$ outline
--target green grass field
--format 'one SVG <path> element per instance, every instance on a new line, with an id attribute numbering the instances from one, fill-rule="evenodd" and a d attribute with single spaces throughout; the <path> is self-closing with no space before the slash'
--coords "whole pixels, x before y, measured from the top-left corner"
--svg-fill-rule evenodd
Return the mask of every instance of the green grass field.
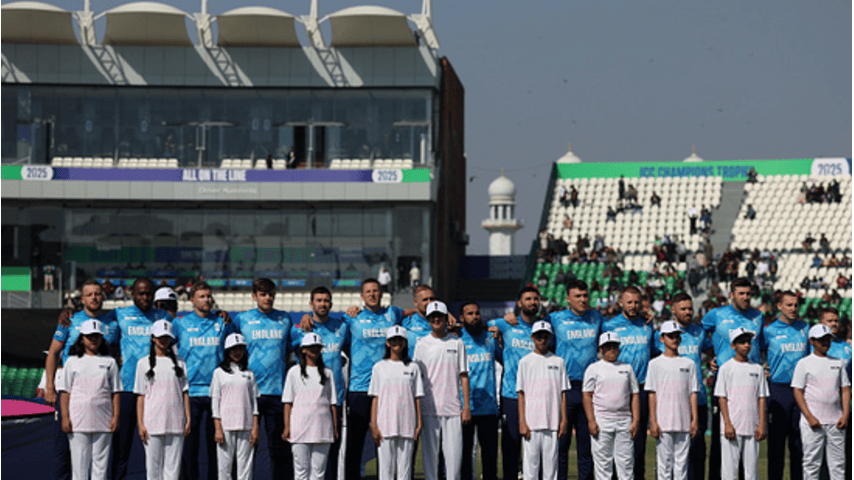
<path id="1" fill-rule="evenodd" d="M 655 440 L 650 436 L 647 441 L 646 458 L 646 472 L 644 478 L 649 479 L 655 479 Z M 767 480 L 767 456 L 765 452 L 767 441 L 761 442 L 759 464 L 759 480 Z M 568 476 L 571 479 L 577 478 L 576 453 L 574 445 L 570 448 L 570 458 Z M 416 459 L 415 473 L 414 478 L 419 480 L 424 478 L 420 446 Z M 376 459 L 367 464 L 366 469 L 366 478 L 372 479 L 376 478 Z M 478 452 L 478 463 L 476 469 L 476 479 L 482 478 L 480 465 L 481 459 L 480 449 Z M 501 454 L 499 446 L 498 465 L 498 474 L 502 479 Z M 784 474 L 784 480 L 789 480 L 788 457 L 786 460 L 786 468 Z M 707 456 L 707 467 L 708 465 L 708 451 L 712 441 L 708 435 L 706 438 Z"/>

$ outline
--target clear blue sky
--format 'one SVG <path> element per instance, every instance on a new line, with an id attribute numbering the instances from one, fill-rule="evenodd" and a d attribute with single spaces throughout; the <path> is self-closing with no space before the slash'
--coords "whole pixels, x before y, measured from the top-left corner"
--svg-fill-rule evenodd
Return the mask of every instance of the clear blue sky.
<path id="1" fill-rule="evenodd" d="M 555 0 L 494 2 L 434 0 L 434 26 L 442 47 L 439 54 L 449 58 L 466 88 L 466 143 L 468 175 L 467 230 L 471 237 L 468 254 L 487 254 L 488 240 L 479 222 L 487 216 L 487 186 L 503 167 L 517 186 L 517 216 L 527 223 L 516 235 L 515 253 L 527 253 L 535 233 L 551 163 L 565 153 L 568 140 L 584 162 L 677 161 L 689 156 L 693 143 L 702 158 L 713 160 L 852 156 L 852 13 L 849 1 L 821 2 L 778 0 L 727 0 L 559 1 Z M 245 1 L 210 0 L 209 13 L 216 14 L 243 5 L 266 5 L 298 15 L 309 13 L 309 2 Z M 420 12 L 421 1 L 367 1 L 319 0 L 320 17 L 355 4 L 379 4 L 407 13 Z M 200 1 L 174 0 L 165 2 L 189 12 L 200 11 Z M 102 11 L 127 2 L 92 0 L 93 10 Z M 83 1 L 51 1 L 70 10 L 82 9 Z"/>

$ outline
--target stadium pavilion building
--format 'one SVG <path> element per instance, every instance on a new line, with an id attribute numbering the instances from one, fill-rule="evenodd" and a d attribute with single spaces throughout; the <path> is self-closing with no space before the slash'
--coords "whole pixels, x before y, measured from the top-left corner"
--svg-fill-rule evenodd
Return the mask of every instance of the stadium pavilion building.
<path id="1" fill-rule="evenodd" d="M 175 285 L 202 274 L 216 289 L 246 291 L 253 278 L 268 276 L 293 296 L 283 297 L 282 309 L 306 310 L 305 292 L 318 285 L 355 291 L 363 277 L 375 276 L 384 264 L 398 284 L 407 283 L 413 262 L 443 297 L 455 288 L 459 260 L 466 246 L 465 209 L 451 207 L 465 204 L 464 89 L 447 58 L 438 56 L 439 43 L 432 29 L 430 0 L 425 0 L 421 13 L 408 15 L 383 7 L 351 7 L 318 19 L 316 0 L 307 15 L 296 16 L 268 7 L 245 7 L 218 14 L 184 12 L 169 5 L 152 2 L 129 3 L 102 13 L 70 11 L 35 1 L 2 5 L 2 251 L 4 307 L 32 306 L 46 265 L 58 266 L 57 287 L 72 289 L 90 277 L 128 284 L 143 274 Z M 332 34 L 327 43 L 319 28 L 327 21 Z M 192 42 L 186 25 L 194 24 L 199 44 Z M 95 21 L 105 16 L 105 30 L 96 32 Z M 296 30 L 304 28 L 308 42 L 301 42 Z M 235 297 L 235 310 L 246 300 Z"/>

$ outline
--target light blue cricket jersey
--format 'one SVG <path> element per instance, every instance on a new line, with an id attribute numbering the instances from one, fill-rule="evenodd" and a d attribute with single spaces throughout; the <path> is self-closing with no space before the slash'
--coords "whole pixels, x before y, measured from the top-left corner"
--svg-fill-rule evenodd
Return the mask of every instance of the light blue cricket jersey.
<path id="1" fill-rule="evenodd" d="M 116 319 L 119 327 L 119 338 L 122 359 L 121 374 L 123 392 L 132 392 L 134 387 L 137 364 L 141 358 L 150 356 L 151 336 L 151 327 L 157 320 L 166 320 L 172 323 L 172 317 L 168 312 L 154 308 L 144 312 L 134 305 L 120 308 L 115 310 Z"/>
<path id="2" fill-rule="evenodd" d="M 193 312 L 177 318 L 173 321 L 173 332 L 176 338 L 178 349 L 178 355 L 185 360 L 187 367 L 187 375 L 189 383 L 189 396 L 194 397 L 210 396 L 210 385 L 214 371 L 224 359 L 224 341 L 227 335 L 234 332 L 234 324 L 225 325 L 222 318 L 212 312 L 206 319 Z"/>
<path id="3" fill-rule="evenodd" d="M 412 315 L 403 319 L 402 322 L 402 326 L 407 329 L 408 335 L 408 347 L 410 359 L 414 357 L 414 351 L 417 341 L 431 333 L 432 329 L 427 319 L 423 317 L 420 313 L 417 312 Z"/>
<path id="4" fill-rule="evenodd" d="M 400 325 L 403 317 L 403 310 L 394 306 L 389 307 L 380 308 L 376 313 L 366 308 L 362 309 L 354 319 L 344 314 L 343 318 L 349 327 L 351 350 L 351 367 L 349 391 L 354 392 L 367 392 L 371 381 L 373 366 L 382 359 L 385 352 L 386 331 L 394 325 Z"/>
<path id="5" fill-rule="evenodd" d="M 68 352 L 70 348 L 77 340 L 80 334 L 80 330 L 84 322 L 93 318 L 101 321 L 105 329 L 104 340 L 108 345 L 115 345 L 119 338 L 119 329 L 115 311 L 103 313 L 95 317 L 90 317 L 83 309 L 73 315 L 70 319 L 71 325 L 67 327 L 61 325 L 57 325 L 57 329 L 53 335 L 53 339 L 64 344 L 61 353 L 61 359 L 64 365 L 68 357 Z"/>
<path id="6" fill-rule="evenodd" d="M 704 329 L 711 334 L 715 352 L 717 364 L 720 366 L 735 356 L 728 333 L 735 328 L 742 327 L 755 333 L 751 343 L 751 350 L 748 356 L 748 361 L 757 364 L 762 364 L 760 351 L 762 331 L 764 324 L 762 313 L 755 309 L 749 308 L 744 312 L 740 312 L 734 306 L 730 305 L 711 310 L 703 317 L 702 324 Z"/>
<path id="7" fill-rule="evenodd" d="M 700 324 L 692 324 L 687 327 L 680 325 L 683 330 L 681 337 L 681 341 L 678 351 L 679 355 L 690 359 L 694 361 L 700 386 L 700 390 L 698 393 L 698 405 L 706 405 L 708 401 L 705 384 L 702 371 L 702 353 L 713 348 L 713 344 L 707 333 Z M 662 353 L 665 349 L 660 337 L 660 333 L 656 330 L 655 335 L 656 349 Z"/>
<path id="8" fill-rule="evenodd" d="M 550 322 L 555 332 L 556 346 L 556 352 L 565 362 L 570 381 L 583 381 L 584 374 L 588 366 L 597 361 L 598 347 L 598 339 L 605 319 L 598 311 L 589 309 L 581 317 L 569 309 L 555 312 L 547 316 L 545 320 Z"/>
<path id="9" fill-rule="evenodd" d="M 838 338 L 834 338 L 828 351 L 827 355 L 832 358 L 842 360 L 846 367 L 847 372 L 850 381 L 851 378 L 852 366 L 852 349 L 851 344 Z"/>
<path id="10" fill-rule="evenodd" d="M 504 346 L 502 353 L 503 361 L 503 371 L 501 396 L 513 399 L 518 399 L 518 393 L 516 389 L 518 366 L 522 358 L 534 350 L 534 344 L 531 338 L 532 326 L 519 316 L 518 325 L 512 326 L 502 318 L 496 319 L 487 323 L 491 327 L 497 327 L 502 335 Z"/>
<path id="11" fill-rule="evenodd" d="M 808 331 L 810 326 L 801 321 L 796 320 L 790 325 L 779 319 L 763 327 L 762 338 L 762 348 L 766 353 L 768 363 L 770 370 L 770 376 L 769 381 L 773 383 L 782 383 L 790 385 L 795 367 L 799 360 L 809 354 Z"/>
<path id="12" fill-rule="evenodd" d="M 320 336 L 323 343 L 322 357 L 326 368 L 330 369 L 333 373 L 337 396 L 337 404 L 342 406 L 346 393 L 344 384 L 342 354 L 344 347 L 350 341 L 348 324 L 341 318 L 335 318 L 330 316 L 325 323 L 315 321 L 312 331 Z M 291 344 L 293 350 L 298 351 L 301 341 L 305 334 L 298 326 L 294 324 L 291 328 Z"/>
<path id="13" fill-rule="evenodd" d="M 609 320 L 606 320 L 602 327 L 602 333 L 609 332 L 616 332 L 620 339 L 620 352 L 618 360 L 624 363 L 631 365 L 639 384 L 645 383 L 649 362 L 658 351 L 654 341 L 655 332 L 652 326 L 646 323 L 640 318 L 629 320 L 623 313 Z"/>
<path id="14" fill-rule="evenodd" d="M 474 337 L 463 327 L 461 337 L 465 346 L 469 368 L 468 375 L 470 383 L 470 407 L 472 415 L 495 415 L 499 413 L 496 395 L 496 384 L 495 361 L 500 361 L 501 353 L 497 339 L 492 338 L 492 334 L 485 329 L 479 336 Z"/>
<path id="15" fill-rule="evenodd" d="M 245 336 L 249 355 L 249 369 L 253 372 L 261 395 L 274 395 L 280 398 L 282 394 L 286 372 L 286 357 L 288 352 L 289 338 L 292 327 L 292 317 L 286 312 L 273 309 L 269 313 L 265 313 L 256 308 L 237 315 L 234 320 L 235 329 Z"/>

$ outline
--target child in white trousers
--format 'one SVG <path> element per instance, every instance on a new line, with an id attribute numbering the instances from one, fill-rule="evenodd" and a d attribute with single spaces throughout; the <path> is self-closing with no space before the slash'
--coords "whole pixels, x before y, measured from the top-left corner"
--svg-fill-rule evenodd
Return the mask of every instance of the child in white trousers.
<path id="1" fill-rule="evenodd" d="M 324 365 L 322 355 L 323 341 L 317 333 L 306 333 L 301 342 L 299 354 L 299 365 L 292 366 L 287 374 L 282 399 L 284 406 L 284 427 L 282 438 L 291 443 L 294 467 L 294 479 L 299 480 L 321 480 L 325 478 L 328 452 L 331 444 L 336 440 L 338 431 L 336 409 L 337 396 L 333 372 Z"/>
<path id="2" fill-rule="evenodd" d="M 468 375 L 468 365 L 464 342 L 459 337 L 448 335 L 447 331 L 448 313 L 447 307 L 443 302 L 433 301 L 427 305 L 426 316 L 431 328 L 431 334 L 418 340 L 414 350 L 414 360 L 420 365 L 425 385 L 425 395 L 422 402 L 424 428 L 422 437 L 424 445 L 422 449 L 425 480 L 435 480 L 439 478 L 439 461 L 440 443 L 445 462 L 446 478 L 452 480 L 459 480 L 462 463 L 462 425 L 471 422 L 470 399 L 470 385 Z"/>
<path id="3" fill-rule="evenodd" d="M 661 325 L 660 334 L 665 350 L 663 354 L 650 361 L 645 387 L 649 393 L 650 433 L 656 440 L 657 479 L 662 480 L 686 480 L 688 473 L 688 456 L 691 440 L 698 432 L 697 393 L 699 389 L 699 383 L 694 362 L 688 358 L 679 356 L 678 351 L 682 330 L 676 321 L 666 321 Z"/>
<path id="4" fill-rule="evenodd" d="M 214 421 L 219 480 L 231 480 L 232 462 L 237 459 L 237 480 L 249 480 L 253 476 L 254 448 L 258 441 L 259 433 L 259 424 L 257 400 L 259 392 L 253 372 L 248 369 L 248 355 L 244 335 L 235 333 L 228 336 L 225 341 L 224 361 L 214 372 L 210 388 L 212 415 Z"/>
<path id="5" fill-rule="evenodd" d="M 372 397 L 371 420 L 371 432 L 378 449 L 378 480 L 409 480 L 411 476 L 414 444 L 422 429 L 421 399 L 424 395 L 421 368 L 408 358 L 407 330 L 399 325 L 387 329 L 384 359 L 373 366 L 368 394 Z M 395 478 L 395 466 L 398 473 Z"/>
<path id="6" fill-rule="evenodd" d="M 519 431 L 524 440 L 523 475 L 525 480 L 537 480 L 541 464 L 543 480 L 557 480 L 558 440 L 567 434 L 568 422 L 566 415 L 566 396 L 565 391 L 571 388 L 563 359 L 548 351 L 552 336 L 552 327 L 548 322 L 538 321 L 533 324 L 531 337 L 534 344 L 534 351 L 523 357 L 519 362 L 516 385 L 518 396 L 519 422 Z"/>
<path id="7" fill-rule="evenodd" d="M 141 358 L 137 365 L 134 392 L 137 396 L 137 418 L 139 434 L 144 446 L 146 455 L 146 474 L 148 480 L 179 480 L 184 438 L 190 431 L 190 402 L 188 392 L 189 387 L 185 362 L 176 356 L 172 347 L 174 340 L 171 323 L 165 320 L 158 320 L 152 327 L 151 347 L 149 356 Z"/>
<path id="8" fill-rule="evenodd" d="M 103 339 L 104 327 L 98 319 L 84 321 L 77 341 L 70 347 L 68 359 L 63 369 L 60 403 L 62 418 L 62 430 L 68 435 L 71 458 L 72 479 L 77 480 L 106 480 L 112 434 L 118 426 L 120 402 L 118 393 L 122 388 L 117 362 L 110 355 L 107 346 Z"/>
<path id="9" fill-rule="evenodd" d="M 832 331 L 826 325 L 818 324 L 809 329 L 809 340 L 813 350 L 812 354 L 798 361 L 792 379 L 793 395 L 802 412 L 800 427 L 803 450 L 803 476 L 805 480 L 818 480 L 822 459 L 825 454 L 831 480 L 842 480 L 845 475 L 845 430 L 849 420 L 851 400 L 850 384 L 843 361 L 826 356 L 833 338 Z"/>
<path id="10" fill-rule="evenodd" d="M 721 425 L 721 479 L 726 480 L 736 480 L 738 476 L 739 460 L 742 460 L 745 480 L 756 480 L 758 476 L 758 459 L 760 446 L 759 442 L 765 438 L 767 432 L 766 411 L 765 407 L 769 391 L 763 366 L 748 361 L 748 355 L 751 349 L 751 340 L 755 336 L 754 332 L 738 327 L 730 331 L 731 345 L 735 353 L 734 357 L 722 365 L 717 374 L 717 381 L 714 394 L 719 398 Z"/>
<path id="11" fill-rule="evenodd" d="M 631 365 L 618 361 L 620 350 L 620 340 L 617 332 L 606 332 L 601 335 L 599 341 L 599 349 L 602 359 L 587 368 L 584 375 L 583 386 L 583 403 L 591 437 L 591 449 L 594 462 L 596 480 L 611 480 L 613 472 L 613 467 L 615 463 L 618 480 L 633 480 L 634 459 L 633 440 L 639 429 L 640 409 L 639 386 Z"/>

